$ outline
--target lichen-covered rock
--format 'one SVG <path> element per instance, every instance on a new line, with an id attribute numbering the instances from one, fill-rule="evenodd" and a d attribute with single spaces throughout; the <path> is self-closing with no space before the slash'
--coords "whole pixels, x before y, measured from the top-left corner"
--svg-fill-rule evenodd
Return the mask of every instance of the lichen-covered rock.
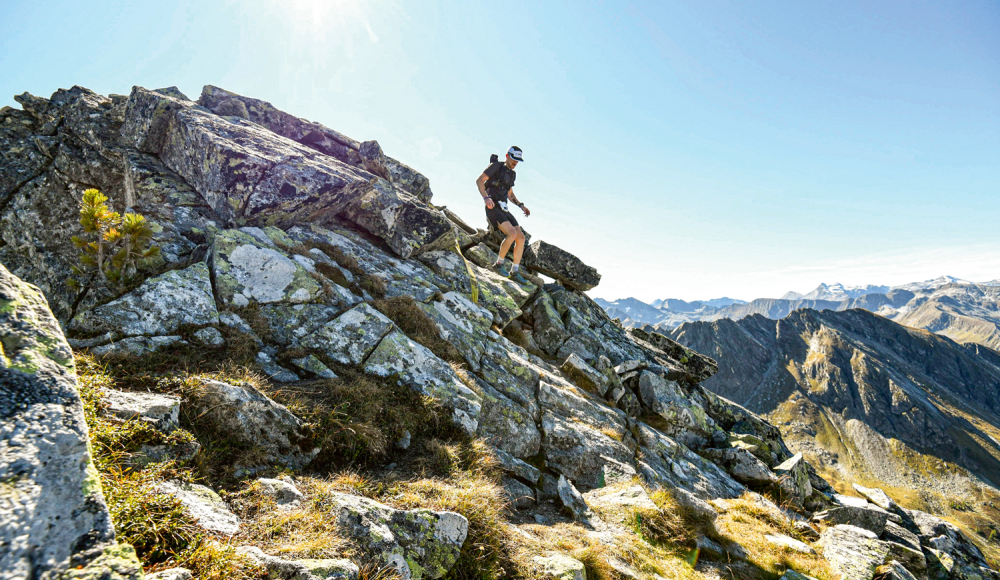
<path id="1" fill-rule="evenodd" d="M 477 380 L 478 391 L 482 401 L 478 421 L 477 435 L 502 450 L 516 457 L 531 457 L 538 453 L 541 443 L 541 435 L 536 425 L 536 417 L 528 410 L 482 380 Z"/>
<path id="2" fill-rule="evenodd" d="M 192 576 L 191 571 L 185 568 L 179 567 L 177 568 L 173 568 L 150 574 L 145 575 L 145 580 L 191 580 Z"/>
<path id="3" fill-rule="evenodd" d="M 0 264 L 0 476 L 0 570 L 5 577 L 55 579 L 72 572 L 82 577 L 141 578 L 141 567 L 131 547 L 114 544 L 115 535 L 102 494 L 99 477 L 93 465 L 71 351 L 39 288 L 22 282 Z"/>
<path id="4" fill-rule="evenodd" d="M 300 346 L 322 352 L 326 356 L 343 364 L 360 365 L 395 326 L 391 320 L 368 304 L 361 304 L 342 314 L 338 317 L 320 327 L 314 332 L 302 338 L 299 342 Z"/>
<path id="5" fill-rule="evenodd" d="M 550 355 L 554 355 L 571 336 L 566 329 L 550 295 L 545 292 L 539 292 L 530 309 L 533 321 L 533 337 L 537 345 Z"/>
<path id="6" fill-rule="evenodd" d="M 642 370 L 638 382 L 640 397 L 645 407 L 661 416 L 670 426 L 666 433 L 690 447 L 700 447 L 707 441 L 711 440 L 715 432 L 720 430 L 715 422 L 696 401 L 692 400 L 676 382 L 669 381 L 647 370 Z"/>
<path id="7" fill-rule="evenodd" d="M 547 556 L 539 556 L 534 558 L 533 561 L 540 574 L 540 578 L 547 580 L 587 580 L 585 564 L 567 555 L 555 553 Z"/>
<path id="8" fill-rule="evenodd" d="M 570 354 L 565 360 L 561 368 L 563 372 L 573 380 L 579 386 L 585 389 L 603 396 L 606 394 L 608 387 L 608 380 L 603 374 L 599 372 L 575 354 Z"/>
<path id="9" fill-rule="evenodd" d="M 466 360 L 473 371 L 478 371 L 492 321 L 494 317 L 488 310 L 474 303 L 464 295 L 452 291 L 443 295 L 442 300 L 420 305 L 422 309 L 438 326 L 440 336 L 458 349 Z"/>
<path id="10" fill-rule="evenodd" d="M 177 428 L 179 423 L 180 397 L 155 393 L 117 391 L 112 389 L 107 389 L 102 392 L 104 402 L 107 406 L 104 412 L 121 419 L 136 419 L 148 422 L 163 432 L 168 433 Z"/>
<path id="11" fill-rule="evenodd" d="M 290 560 L 266 554 L 257 547 L 249 546 L 238 547 L 237 552 L 249 558 L 266 569 L 269 579 L 282 580 L 357 580 L 361 569 L 348 559 L 304 559 Z"/>
<path id="12" fill-rule="evenodd" d="M 136 289 L 113 301 L 76 316 L 69 324 L 70 331 L 93 333 L 111 332 L 118 336 L 147 336 L 168 335 L 174 333 L 183 326 L 202 326 L 219 323 L 219 319 L 207 265 L 203 261 L 182 270 L 174 270 L 146 280 Z"/>
<path id="13" fill-rule="evenodd" d="M 511 506 L 520 509 L 530 507 L 535 504 L 535 494 L 533 489 L 517 479 L 505 477 L 501 482 L 504 489 L 504 494 Z"/>
<path id="14" fill-rule="evenodd" d="M 684 372 L 688 381 L 693 384 L 699 383 L 712 377 L 718 370 L 718 363 L 710 358 L 685 347 L 679 343 L 657 332 L 648 332 L 639 328 L 631 328 L 628 332 L 634 338 L 647 343 L 663 353 Z"/>
<path id="15" fill-rule="evenodd" d="M 213 423 L 233 439 L 259 448 L 273 461 L 292 467 L 301 467 L 309 463 L 320 450 L 311 445 L 303 422 L 285 407 L 272 400 L 249 384 L 233 385 L 216 380 L 204 379 L 198 385 L 192 398 L 192 406 L 202 419 Z"/>
<path id="16" fill-rule="evenodd" d="M 284 383 L 296 382 L 300 379 L 296 373 L 280 365 L 275 361 L 274 356 L 277 350 L 270 347 L 266 347 L 257 353 L 256 362 L 267 377 L 274 381 Z"/>
<path id="17" fill-rule="evenodd" d="M 599 284 L 601 276 L 593 267 L 588 266 L 575 256 L 551 244 L 537 239 L 529 245 L 526 254 L 525 264 L 532 269 L 560 281 L 567 287 L 582 291 L 590 290 Z"/>
<path id="18" fill-rule="evenodd" d="M 436 579 L 444 577 L 457 560 L 468 533 L 468 520 L 462 515 L 448 511 L 437 512 L 426 509 L 398 510 L 367 498 L 334 492 L 327 497 L 333 520 L 342 533 L 355 540 L 365 553 L 394 568 L 405 578 L 419 579 L 424 578 Z"/>
<path id="19" fill-rule="evenodd" d="M 194 341 L 204 346 L 213 347 L 217 347 L 224 344 L 225 340 L 219 330 L 213 327 L 207 327 L 198 330 L 191 334 Z"/>
<path id="20" fill-rule="evenodd" d="M 636 462 L 637 471 L 648 485 L 673 488 L 677 491 L 685 491 L 702 500 L 739 497 L 747 489 L 716 464 L 701 457 L 656 429 L 652 428 L 644 423 L 638 422 L 635 432 L 641 460 Z M 679 502 L 687 497 L 684 493 L 676 493 Z M 692 500 L 687 503 L 698 505 Z"/>
<path id="21" fill-rule="evenodd" d="M 782 462 L 792 456 L 785 444 L 779 429 L 759 416 L 743 407 L 713 393 L 699 384 L 690 391 L 696 396 L 707 415 L 715 421 L 718 427 L 729 433 L 753 435 L 763 444 L 763 450 L 769 457 L 772 452 L 776 457 L 776 462 Z"/>
<path id="22" fill-rule="evenodd" d="M 232 513 L 221 497 L 211 489 L 205 486 L 174 480 L 161 482 L 157 486 L 157 491 L 177 498 L 183 506 L 186 513 L 196 521 L 199 527 L 208 531 L 227 536 L 235 535 L 239 530 L 240 524 L 240 518 Z"/>
<path id="23" fill-rule="evenodd" d="M 258 478 L 256 483 L 266 494 L 273 498 L 278 505 L 284 507 L 298 507 L 305 495 L 292 483 L 283 479 Z"/>
<path id="24" fill-rule="evenodd" d="M 811 496 L 813 492 L 809 477 L 808 466 L 800 453 L 798 453 L 775 467 L 774 472 L 778 477 L 781 488 L 799 505 L 804 504 L 805 500 Z"/>
<path id="25" fill-rule="evenodd" d="M 608 460 L 624 463 L 630 463 L 633 455 L 627 446 L 590 426 L 566 420 L 551 412 L 546 411 L 542 419 L 542 430 L 544 435 L 542 445 L 547 465 L 576 482 L 580 487 L 588 490 L 605 486 L 603 466 Z"/>
<path id="26" fill-rule="evenodd" d="M 823 532 L 820 543 L 824 557 L 833 571 L 838 574 L 845 580 L 872 580 L 877 567 L 883 563 L 889 552 L 889 546 L 878 539 L 877 535 L 868 530 L 850 525 L 838 524 L 827 529 Z"/>
<path id="27" fill-rule="evenodd" d="M 478 426 L 478 418 L 482 404 L 482 397 L 463 383 L 452 368 L 425 347 L 415 342 L 397 330 L 386 336 L 368 358 L 364 366 L 365 372 L 384 377 L 394 376 L 398 382 L 434 399 L 452 410 L 452 421 L 471 435 L 476 433 Z"/>
<path id="28" fill-rule="evenodd" d="M 824 523 L 828 525 L 847 524 L 868 530 L 880 536 L 885 528 L 889 513 L 874 505 L 868 505 L 863 507 L 844 505 L 832 508 L 815 514 L 812 520 Z"/>
<path id="29" fill-rule="evenodd" d="M 523 408 L 535 422 L 540 418 L 540 409 L 536 394 L 539 378 L 544 370 L 531 362 L 526 352 L 495 333 L 490 333 L 489 339 L 485 344 L 485 352 L 480 364 L 480 375 L 482 379 L 506 397 Z"/>
<path id="30" fill-rule="evenodd" d="M 343 209 L 347 202 L 370 188 L 371 174 L 275 134 L 254 123 L 235 117 L 220 117 L 190 103 L 135 86 L 127 102 L 122 136 L 125 142 L 144 152 L 156 154 L 164 164 L 180 175 L 199 192 L 222 219 L 232 223 L 262 225 L 271 225 L 324 219 Z"/>
<path id="31" fill-rule="evenodd" d="M 816 554 L 815 550 L 807 544 L 783 534 L 767 534 L 763 537 L 766 541 L 777 546 L 793 551 L 806 554 Z"/>
<path id="32" fill-rule="evenodd" d="M 607 406 L 600 400 L 556 377 L 551 375 L 539 380 L 538 393 L 538 400 L 543 410 L 551 410 L 561 416 L 613 435 L 621 440 L 629 430 L 625 413 Z"/>
<path id="33" fill-rule="evenodd" d="M 338 376 L 325 365 L 315 355 L 308 355 L 291 361 L 300 368 L 320 378 L 327 379 L 334 379 Z"/>
<path id="34" fill-rule="evenodd" d="M 472 287 L 471 279 L 474 279 L 478 288 L 478 299 L 480 304 L 494 315 L 494 323 L 502 328 L 522 314 L 521 307 L 538 288 L 531 284 L 522 286 L 496 273 L 467 262 L 453 250 L 437 250 L 425 252 L 418 258 L 446 280 L 455 291 L 470 295 Z M 471 269 L 473 278 L 468 275 Z"/>
<path id="35" fill-rule="evenodd" d="M 778 478 L 767 466 L 751 453 L 744 449 L 736 447 L 734 448 L 721 449 L 713 448 L 703 449 L 699 452 L 705 457 L 724 468 L 736 480 L 747 485 L 763 486 L 778 483 Z"/>
<path id="36" fill-rule="evenodd" d="M 539 469 L 519 459 L 500 449 L 495 449 L 495 454 L 497 458 L 500 468 L 509 473 L 513 474 L 522 479 L 528 482 L 537 483 L 541 476 L 541 473 Z"/>
<path id="37" fill-rule="evenodd" d="M 895 504 L 882 489 L 874 488 L 868 488 L 855 483 L 851 485 L 858 493 L 872 503 L 885 510 L 890 511 L 892 510 Z"/>
<path id="38" fill-rule="evenodd" d="M 261 100 L 242 96 L 211 85 L 206 85 L 198 102 L 220 115 L 225 113 L 227 108 L 225 104 L 237 101 L 243 104 L 247 113 L 247 119 L 261 125 L 278 134 L 354 166 L 362 166 L 363 162 L 360 153 L 361 143 L 323 125 L 305 120 L 279 110 L 269 103 Z M 426 177 L 390 156 L 384 156 L 383 165 L 391 182 L 428 204 L 433 195 Z"/>
<path id="39" fill-rule="evenodd" d="M 451 290 L 451 286 L 423 263 L 414 259 L 402 260 L 377 247 L 356 233 L 348 230 L 331 226 L 329 230 L 313 224 L 308 226 L 298 226 L 288 229 L 287 234 L 299 243 L 308 243 L 320 246 L 311 250 L 311 254 L 319 254 L 327 261 L 331 261 L 331 256 L 327 256 L 326 251 L 338 250 L 354 259 L 365 273 L 378 276 L 386 282 L 386 297 L 409 296 L 420 302 L 425 302 L 438 292 Z"/>
<path id="40" fill-rule="evenodd" d="M 385 241 L 388 246 L 399 256 L 404 259 L 421 252 L 454 247 L 456 239 L 452 226 L 444 214 L 409 194 L 398 189 L 384 179 L 374 181 L 369 191 L 350 200 L 344 210 L 343 215 Z"/>
<path id="41" fill-rule="evenodd" d="M 215 235 L 210 254 L 210 264 L 217 300 L 225 307 L 244 307 L 253 302 L 264 304 L 276 302 L 305 303 L 314 301 L 323 296 L 323 288 L 301 265 L 279 249 L 269 247 L 250 234 L 237 230 L 226 230 Z"/>
<path id="42" fill-rule="evenodd" d="M 89 353 L 100 356 L 111 355 L 138 357 L 158 351 L 171 346 L 189 344 L 178 335 L 162 336 L 147 337 L 143 336 L 127 337 L 123 339 L 89 349 Z"/>
<path id="43" fill-rule="evenodd" d="M 557 490 L 560 500 L 564 507 L 568 509 L 576 520 L 580 521 L 584 521 L 588 519 L 592 516 L 592 512 L 583 496 L 564 475 L 560 475 L 557 486 Z"/>

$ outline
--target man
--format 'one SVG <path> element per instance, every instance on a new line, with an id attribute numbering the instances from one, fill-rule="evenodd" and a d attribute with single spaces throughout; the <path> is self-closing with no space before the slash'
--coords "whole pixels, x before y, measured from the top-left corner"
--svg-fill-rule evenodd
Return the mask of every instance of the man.
<path id="1" fill-rule="evenodd" d="M 519 162 L 523 162 L 522 149 L 513 145 L 508 151 L 504 162 L 497 161 L 489 166 L 476 181 L 479 192 L 485 203 L 487 217 L 491 225 L 506 236 L 500 247 L 498 260 L 492 267 L 505 277 L 508 277 L 520 284 L 529 283 L 519 272 L 520 264 L 524 249 L 525 237 L 517 221 L 508 209 L 508 203 L 512 202 L 518 206 L 526 216 L 530 216 L 530 212 L 526 206 L 518 200 L 513 191 L 513 187 L 516 176 L 514 169 Z M 514 245 L 513 265 L 509 273 L 503 265 L 507 252 Z"/>

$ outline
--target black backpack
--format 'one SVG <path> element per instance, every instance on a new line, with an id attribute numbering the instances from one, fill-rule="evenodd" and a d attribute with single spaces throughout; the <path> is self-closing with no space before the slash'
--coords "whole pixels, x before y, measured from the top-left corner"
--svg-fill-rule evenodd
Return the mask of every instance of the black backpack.
<path id="1" fill-rule="evenodd" d="M 501 180 L 501 176 L 505 176 L 505 172 L 501 170 L 497 174 L 496 176 L 492 178 L 485 184 L 487 189 L 502 189 L 505 184 L 509 189 L 509 184 Z M 500 161 L 497 154 L 491 154 L 490 159 L 490 165 L 497 163 Z"/>

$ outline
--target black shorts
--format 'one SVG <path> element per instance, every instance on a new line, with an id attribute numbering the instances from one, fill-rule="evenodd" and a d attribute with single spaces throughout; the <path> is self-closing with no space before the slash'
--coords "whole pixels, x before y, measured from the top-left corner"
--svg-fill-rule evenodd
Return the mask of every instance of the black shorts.
<path id="1" fill-rule="evenodd" d="M 486 214 L 489 222 L 495 229 L 500 230 L 499 225 L 505 222 L 509 222 L 512 226 L 518 226 L 519 224 L 513 215 L 508 211 L 504 211 L 495 200 L 493 209 L 486 208 Z"/>

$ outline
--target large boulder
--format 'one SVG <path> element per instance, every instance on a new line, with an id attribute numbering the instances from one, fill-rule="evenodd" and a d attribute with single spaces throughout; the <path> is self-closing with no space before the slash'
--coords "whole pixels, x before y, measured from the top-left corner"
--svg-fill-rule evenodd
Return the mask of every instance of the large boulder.
<path id="1" fill-rule="evenodd" d="M 143 572 L 132 548 L 115 544 L 115 533 L 103 497 L 100 480 L 93 463 L 71 351 L 39 288 L 22 282 L 0 265 L 0 406 L 0 480 L 4 491 L 0 497 L 0 575 L 11 578 L 55 579 L 71 574 L 83 578 L 141 579 Z"/>
<path id="2" fill-rule="evenodd" d="M 537 240 L 528 246 L 526 265 L 536 271 L 551 277 L 561 282 L 566 286 L 573 289 L 583 291 L 590 290 L 599 284 L 601 277 L 594 267 L 588 266 L 575 256 L 553 245 L 541 240 Z"/>
<path id="3" fill-rule="evenodd" d="M 677 382 L 667 380 L 660 376 L 647 370 L 640 371 L 638 383 L 640 397 L 644 406 L 664 419 L 669 427 L 665 432 L 692 448 L 701 447 L 706 441 L 710 441 L 719 428 L 713 419 L 707 415 L 704 408 L 688 396 Z"/>
<path id="4" fill-rule="evenodd" d="M 454 247 L 456 239 L 451 223 L 444 214 L 409 194 L 401 191 L 384 179 L 380 179 L 366 192 L 350 200 L 343 212 L 344 216 L 385 241 L 396 254 L 405 259 L 416 253 L 439 249 L 449 249 Z"/>
<path id="5" fill-rule="evenodd" d="M 778 476 L 781 489 L 797 504 L 801 506 L 812 495 L 813 491 L 810 481 L 808 466 L 801 453 L 797 453 L 791 458 L 774 467 L 774 473 Z"/>
<path id="6" fill-rule="evenodd" d="M 823 555 L 833 571 L 841 576 L 843 580 L 872 580 L 876 570 L 884 561 L 889 552 L 888 544 L 879 540 L 876 534 L 868 530 L 851 525 L 839 524 L 825 530 L 820 539 Z"/>
<path id="7" fill-rule="evenodd" d="M 402 577 L 417 580 L 424 578 L 436 579 L 444 577 L 457 560 L 468 533 L 468 520 L 460 514 L 445 511 L 439 512 L 426 509 L 398 510 L 370 499 L 342 493 L 332 492 L 327 497 L 325 505 L 329 505 L 333 521 L 342 533 L 356 542 L 364 553 L 399 572 Z"/>
<path id="8" fill-rule="evenodd" d="M 331 217 L 344 208 L 348 202 L 370 189 L 374 175 L 275 134 L 254 123 L 235 117 L 220 117 L 190 102 L 134 86 L 127 103 L 122 135 L 125 142 L 141 151 L 155 154 L 172 170 L 179 174 L 200 193 L 219 216 L 228 223 L 262 225 L 286 224 L 319 220 Z"/>
<path id="9" fill-rule="evenodd" d="M 192 408 L 204 420 L 209 421 L 234 440 L 259 449 L 270 463 L 277 462 L 293 468 L 300 468 L 310 462 L 320 450 L 313 447 L 304 423 L 284 406 L 274 401 L 249 384 L 232 385 L 218 380 L 204 379 L 193 389 Z"/>
<path id="10" fill-rule="evenodd" d="M 478 426 L 478 419 L 482 404 L 482 397 L 463 383 L 452 368 L 428 349 L 397 330 L 387 335 L 367 359 L 364 366 L 365 372 L 382 377 L 393 377 L 398 383 L 406 385 L 451 409 L 453 422 L 470 435 L 476 434 Z"/>
<path id="11" fill-rule="evenodd" d="M 778 483 L 778 477 L 761 461 L 747 450 L 739 447 L 719 449 L 714 448 L 702 449 L 699 453 L 724 468 L 736 480 L 746 485 L 763 486 Z"/>
<path id="12" fill-rule="evenodd" d="M 366 166 L 360 151 L 363 144 L 323 125 L 300 118 L 279 110 L 266 101 L 243 96 L 206 84 L 198 103 L 223 116 L 235 108 L 235 103 L 240 103 L 247 114 L 245 118 L 287 138 L 354 166 Z M 432 195 L 428 179 L 408 166 L 382 153 L 376 165 L 384 169 L 387 175 L 383 175 L 395 185 L 426 203 L 430 202 Z M 365 143 L 374 144 L 382 152 L 375 141 Z"/>
<path id="13" fill-rule="evenodd" d="M 455 346 L 462 354 L 473 371 L 479 371 L 481 359 L 485 351 L 485 346 L 493 319 L 492 313 L 472 301 L 463 294 L 452 291 L 443 295 L 441 300 L 419 305 L 421 309 L 434 321 L 438 328 L 441 338 Z"/>
<path id="14" fill-rule="evenodd" d="M 263 241 L 250 233 L 238 230 L 227 230 L 217 234 L 211 247 L 209 264 L 218 302 L 225 307 L 245 307 L 252 302 L 264 304 L 278 302 L 286 302 L 299 304 L 311 302 L 323 296 L 322 286 L 308 273 L 304 266 L 270 243 Z"/>
<path id="15" fill-rule="evenodd" d="M 111 332 L 114 337 L 131 336 L 162 336 L 174 334 L 183 327 L 214 325 L 219 324 L 219 317 L 210 279 L 208 266 L 202 261 L 182 270 L 173 270 L 146 280 L 136 289 L 113 301 L 77 315 L 69 324 L 70 331 L 89 333 L 102 333 Z"/>
<path id="16" fill-rule="evenodd" d="M 552 412 L 546 412 L 542 419 L 542 428 L 543 436 L 542 446 L 547 466 L 566 476 L 582 488 L 587 490 L 605 486 L 605 466 L 616 463 L 628 464 L 632 461 L 633 453 L 626 445 L 593 427 L 565 419 Z"/>
<path id="17" fill-rule="evenodd" d="M 392 321 L 368 304 L 361 304 L 320 327 L 314 332 L 302 338 L 299 342 L 300 346 L 322 352 L 327 357 L 343 364 L 360 365 L 394 327 Z"/>

